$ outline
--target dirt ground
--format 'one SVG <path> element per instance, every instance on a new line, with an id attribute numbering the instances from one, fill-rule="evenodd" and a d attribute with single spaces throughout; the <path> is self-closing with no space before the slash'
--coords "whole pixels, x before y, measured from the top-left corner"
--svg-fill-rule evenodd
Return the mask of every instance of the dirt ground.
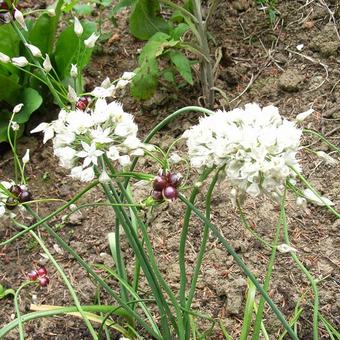
<path id="1" fill-rule="evenodd" d="M 209 26 L 213 39 L 213 53 L 220 58 L 215 86 L 225 93 L 225 98 L 216 92 L 216 107 L 230 109 L 254 101 L 262 105 L 275 104 L 284 116 L 291 119 L 312 106 L 316 112 L 305 122 L 305 126 L 324 133 L 332 143 L 339 145 L 340 95 L 340 7 L 337 1 L 325 1 L 335 13 L 333 19 L 323 1 L 279 1 L 278 8 L 280 15 L 273 27 L 269 24 L 267 14 L 251 1 L 220 1 Z M 304 265 L 319 279 L 320 312 L 339 329 L 340 292 L 339 257 L 340 238 L 339 222 L 324 209 L 311 205 L 304 211 L 297 207 L 293 196 L 289 196 L 287 209 L 291 241 Z M 193 306 L 196 310 L 205 312 L 222 321 L 229 333 L 237 340 L 241 328 L 247 283 L 245 275 L 211 235 L 204 261 Z M 113 266 L 106 235 L 114 228 L 114 215 L 108 208 L 85 208 L 82 218 L 70 223 L 61 223 L 60 217 L 51 223 L 65 240 L 85 259 L 93 264 L 102 263 Z M 81 184 L 70 179 L 62 168 L 58 167 L 50 145 L 43 145 L 41 136 L 28 136 L 20 139 L 19 150 L 21 154 L 30 147 L 32 159 L 27 168 L 31 188 L 34 198 L 52 197 L 67 200 L 80 190 Z M 232 206 L 228 197 L 229 185 L 222 181 L 217 188 L 213 200 L 212 220 L 258 278 L 263 279 L 270 254 L 242 225 L 237 212 Z M 297 301 L 303 293 L 307 297 L 301 302 L 304 310 L 298 326 L 300 339 L 312 339 L 312 311 L 307 299 L 313 295 L 306 279 L 295 266 L 289 255 L 278 253 L 269 294 L 288 318 L 292 315 Z M 137 66 L 138 50 L 143 44 L 128 35 L 127 12 L 119 13 L 116 27 L 111 31 L 116 38 L 105 44 L 86 70 L 86 78 L 90 88 L 108 76 L 114 79 L 125 71 L 131 71 Z M 161 270 L 175 291 L 179 286 L 178 248 L 184 207 L 180 202 L 159 206 L 154 212 L 150 234 Z M 158 122 L 175 110 L 189 104 L 197 105 L 201 89 L 197 85 L 174 95 L 161 86 L 153 99 L 140 103 L 122 94 L 120 99 L 126 111 L 134 114 L 142 137 Z M 38 264 L 47 263 L 38 244 L 28 235 L 0 249 L 0 283 L 7 287 L 17 288 L 23 281 L 27 272 Z M 41 319 L 25 324 L 27 339 L 90 339 L 86 326 L 76 318 L 59 316 L 52 319 Z M 330 198 L 339 210 L 339 168 L 323 164 L 311 154 L 304 152 L 299 155 L 304 174 L 322 194 Z M 23 312 L 28 311 L 31 303 L 58 305 L 72 305 L 72 299 L 52 265 L 47 264 L 51 281 L 47 288 L 28 287 L 21 295 L 20 305 Z M 96 288 L 86 274 L 69 255 L 56 246 L 54 241 L 41 229 L 40 234 L 77 289 L 82 303 L 89 304 L 95 300 Z M 262 198 L 258 200 L 247 199 L 244 207 L 251 224 L 260 235 L 268 241 L 273 240 L 278 213 L 277 207 L 269 200 Z M 164 147 L 199 119 L 197 113 L 191 113 L 168 125 L 153 141 Z M 191 274 L 202 235 L 202 225 L 194 218 L 190 230 L 187 257 L 188 275 Z M 12 299 L 0 300 L 0 327 L 9 322 L 15 313 Z M 0 156 L 0 178 L 10 179 L 13 173 L 11 153 L 3 152 Z M 276 339 L 280 325 L 267 307 L 265 324 L 272 339 Z M 6 223 L 0 222 L 0 241 L 13 236 L 17 231 Z M 302 145 L 310 145 L 317 150 L 330 151 L 327 145 L 305 137 Z M 40 216 L 50 213 L 59 203 L 37 205 Z M 83 202 L 93 202 L 104 198 L 98 189 L 82 199 Z M 138 167 L 149 173 L 158 171 L 148 161 L 142 160 Z M 52 114 L 46 112 L 46 118 L 36 114 L 27 131 Z M 149 189 L 136 189 L 136 199 L 146 198 Z M 209 339 L 219 339 L 222 335 L 216 326 Z M 204 209 L 204 189 L 198 198 L 198 206 Z M 128 258 L 131 253 L 123 239 L 124 257 Z M 15 329 L 5 339 L 18 339 L 18 334 Z M 327 334 L 320 323 L 320 338 L 327 339 Z M 141 289 L 148 292 L 148 288 L 142 280 Z M 102 301 L 112 302 L 103 293 Z M 28 217 L 24 217 L 27 224 L 33 223 Z M 202 322 L 200 326 L 208 328 L 209 324 Z M 184 145 L 176 151 L 185 152 Z"/>

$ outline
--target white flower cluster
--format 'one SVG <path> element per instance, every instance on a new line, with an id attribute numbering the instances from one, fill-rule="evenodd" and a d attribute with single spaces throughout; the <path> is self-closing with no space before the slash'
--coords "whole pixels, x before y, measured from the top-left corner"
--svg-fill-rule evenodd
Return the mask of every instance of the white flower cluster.
<path id="1" fill-rule="evenodd" d="M 285 180 L 288 176 L 294 176 L 294 172 L 290 169 L 290 165 L 300 172 L 300 167 L 296 158 L 296 154 L 299 147 L 302 131 L 296 127 L 294 123 L 282 118 L 279 113 L 277 107 L 269 106 L 262 108 L 256 103 L 246 104 L 244 109 L 235 109 L 229 112 L 219 111 L 200 120 L 199 124 L 186 131 L 183 136 L 187 141 L 190 161 L 192 166 L 201 169 L 205 167 L 225 167 L 224 171 L 231 184 L 236 187 L 239 193 L 246 192 L 254 197 L 264 192 L 275 198 L 282 194 Z"/>
<path id="2" fill-rule="evenodd" d="M 124 167 L 130 164 L 131 160 L 130 156 L 141 156 L 144 152 L 145 145 L 136 137 L 138 126 L 134 123 L 132 114 L 126 113 L 118 102 L 114 101 L 109 103 L 103 98 L 99 98 L 92 104 L 94 108 L 88 108 L 83 111 L 78 109 L 71 111 L 61 110 L 59 114 L 58 119 L 49 123 L 42 123 L 30 132 L 34 133 L 44 131 L 44 143 L 53 138 L 53 143 L 54 153 L 59 159 L 61 166 L 71 170 L 71 176 L 85 182 L 90 181 L 95 177 L 94 166 L 99 166 L 98 157 L 105 155 L 111 160 L 116 162 L 117 165 Z"/>

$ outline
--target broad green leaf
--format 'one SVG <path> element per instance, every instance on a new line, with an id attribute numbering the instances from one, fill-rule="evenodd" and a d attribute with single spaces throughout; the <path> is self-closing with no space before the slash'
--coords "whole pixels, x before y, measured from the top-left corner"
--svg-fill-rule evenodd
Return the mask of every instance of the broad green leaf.
<path id="1" fill-rule="evenodd" d="M 14 77 L 6 76 L 0 74 L 0 100 L 3 100 L 10 104 L 14 105 L 18 103 L 17 99 L 20 93 L 21 87 L 13 78 Z"/>
<path id="2" fill-rule="evenodd" d="M 144 40 L 148 39 L 157 32 L 163 32 L 168 33 L 170 29 L 170 24 L 164 20 L 160 14 L 160 8 L 159 1 L 155 0 L 138 0 L 136 3 L 130 16 L 129 28 L 132 35 L 139 39 Z"/>
<path id="3" fill-rule="evenodd" d="M 175 83 L 175 77 L 173 71 L 169 68 L 168 68 L 164 70 L 162 74 L 163 78 L 167 81 L 171 83 Z"/>
<path id="4" fill-rule="evenodd" d="M 35 90 L 31 88 L 25 88 L 22 92 L 20 96 L 17 100 L 17 103 L 23 103 L 24 105 L 19 113 L 15 115 L 14 120 L 20 124 L 25 123 L 28 121 L 32 113 L 38 109 L 41 105 L 43 100 L 39 93 Z"/>
<path id="5" fill-rule="evenodd" d="M 126 7 L 131 6 L 138 0 L 122 0 L 115 6 L 114 6 L 111 12 L 112 15 L 114 15 L 118 13 L 121 10 Z"/>
<path id="6" fill-rule="evenodd" d="M 11 57 L 14 57 L 19 55 L 19 49 L 20 39 L 16 33 L 11 25 L 12 24 L 7 24 L 3 25 L 0 25 L 0 52 L 1 52 Z M 1 62 L 2 67 L 8 70 L 9 72 L 18 74 L 20 72 L 18 68 L 9 63 L 7 64 L 2 64 Z M 1 88 L 0 91 L 1 93 Z"/>
<path id="7" fill-rule="evenodd" d="M 77 64 L 80 73 L 83 68 L 88 62 L 90 58 L 92 53 L 92 49 L 85 48 L 84 44 L 84 40 L 88 38 L 95 31 L 96 27 L 95 23 L 87 21 L 82 23 L 84 30 L 84 32 L 79 40 L 74 32 L 73 25 L 64 30 L 61 34 L 58 40 L 56 45 L 55 56 L 55 60 L 57 67 L 58 73 L 62 79 L 63 79 L 69 76 L 70 67 L 71 63 Z"/>
<path id="8" fill-rule="evenodd" d="M 185 55 L 178 51 L 170 51 L 169 54 L 170 58 L 172 62 L 176 67 L 178 71 L 183 78 L 185 80 L 191 85 L 193 85 L 193 81 L 190 64 L 189 60 L 185 56 Z"/>
<path id="9" fill-rule="evenodd" d="M 158 68 L 157 64 L 156 59 L 150 59 L 147 63 L 143 63 L 140 68 L 136 70 L 136 74 L 132 81 L 131 86 L 131 93 L 135 98 L 145 100 L 150 98 L 154 93 L 157 87 L 158 79 Z"/>

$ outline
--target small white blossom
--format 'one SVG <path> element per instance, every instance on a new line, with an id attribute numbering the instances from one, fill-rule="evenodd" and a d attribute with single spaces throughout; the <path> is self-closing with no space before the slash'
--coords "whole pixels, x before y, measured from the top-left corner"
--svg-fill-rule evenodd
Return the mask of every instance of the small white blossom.
<path id="1" fill-rule="evenodd" d="M 99 37 L 100 36 L 95 33 L 92 33 L 90 37 L 84 41 L 84 43 L 86 48 L 92 48 L 96 45 L 95 44 Z"/>
<path id="2" fill-rule="evenodd" d="M 297 197 L 296 201 L 296 205 L 303 208 L 304 209 L 306 209 L 307 206 L 307 202 L 305 198 L 298 196 L 300 197 Z"/>
<path id="3" fill-rule="evenodd" d="M 72 102 L 77 102 L 78 98 L 77 94 L 73 88 L 73 87 L 69 85 L 68 87 L 68 91 L 67 98 Z"/>
<path id="4" fill-rule="evenodd" d="M 98 165 L 98 157 L 100 157 L 104 152 L 96 149 L 96 145 L 97 144 L 93 143 L 90 145 L 82 141 L 81 140 L 81 144 L 83 148 L 83 151 L 78 152 L 77 155 L 79 157 L 84 158 L 83 166 L 84 168 L 92 164 L 93 163 L 94 165 Z"/>
<path id="5" fill-rule="evenodd" d="M 103 184 L 106 184 L 111 182 L 111 180 L 109 176 L 105 170 L 104 170 L 99 177 L 99 182 Z"/>
<path id="6" fill-rule="evenodd" d="M 52 68 L 53 68 L 49 57 L 48 54 L 45 54 L 45 59 L 43 63 L 43 67 L 46 72 L 50 72 Z"/>
<path id="7" fill-rule="evenodd" d="M 34 57 L 42 57 L 42 54 L 39 48 L 31 44 L 26 43 L 25 45 L 30 51 Z"/>
<path id="8" fill-rule="evenodd" d="M 70 75 L 72 78 L 76 78 L 78 75 L 78 70 L 77 65 L 73 64 L 71 64 L 71 68 Z"/>
<path id="9" fill-rule="evenodd" d="M 282 253 L 297 252 L 297 249 L 293 247 L 286 244 L 281 244 L 277 246 L 277 249 Z"/>
<path id="10" fill-rule="evenodd" d="M 29 156 L 30 150 L 31 149 L 27 149 L 25 154 L 22 159 L 22 161 L 24 165 L 28 163 L 30 159 L 30 154 Z"/>
<path id="11" fill-rule="evenodd" d="M 10 58 L 10 57 L 5 54 L 1 52 L 0 53 L 0 61 L 3 63 L 9 63 L 11 59 Z"/>
<path id="12" fill-rule="evenodd" d="M 131 72 L 124 72 L 121 78 L 121 79 L 130 81 L 136 74 L 137 73 Z"/>
<path id="13" fill-rule="evenodd" d="M 310 109 L 297 115 L 295 119 L 296 119 L 297 122 L 302 122 L 304 120 L 314 112 L 314 109 Z"/>
<path id="14" fill-rule="evenodd" d="M 28 60 L 24 57 L 23 56 L 21 57 L 15 57 L 11 59 L 12 64 L 18 67 L 24 67 L 28 65 L 29 64 Z"/>
<path id="15" fill-rule="evenodd" d="M 26 31 L 28 31 L 22 12 L 15 8 L 14 17 L 15 19 L 22 28 Z"/>
<path id="16" fill-rule="evenodd" d="M 20 127 L 20 126 L 17 122 L 13 121 L 11 123 L 11 127 L 13 131 L 18 131 Z"/>
<path id="17" fill-rule="evenodd" d="M 25 104 L 22 103 L 18 104 L 14 107 L 12 112 L 14 113 L 12 114 L 16 114 L 19 113 L 24 105 Z"/>
<path id="18" fill-rule="evenodd" d="M 324 162 L 325 160 L 325 163 L 329 165 L 334 166 L 338 164 L 338 161 L 334 158 L 332 157 L 328 154 L 322 151 L 317 151 L 316 153 L 318 157 L 320 157 Z"/>
<path id="19" fill-rule="evenodd" d="M 83 28 L 78 18 L 74 17 L 74 30 L 75 34 L 79 37 L 83 34 Z"/>
<path id="20" fill-rule="evenodd" d="M 49 8 L 51 9 L 47 9 L 47 13 L 50 17 L 54 17 L 56 14 L 56 12 L 54 8 Z"/>
<path id="21" fill-rule="evenodd" d="M 33 133 L 44 132 L 44 136 L 43 143 L 45 144 L 46 142 L 54 137 L 54 131 L 55 133 L 53 126 L 50 124 L 46 123 L 42 122 L 44 123 L 41 123 L 34 129 L 29 132 Z"/>

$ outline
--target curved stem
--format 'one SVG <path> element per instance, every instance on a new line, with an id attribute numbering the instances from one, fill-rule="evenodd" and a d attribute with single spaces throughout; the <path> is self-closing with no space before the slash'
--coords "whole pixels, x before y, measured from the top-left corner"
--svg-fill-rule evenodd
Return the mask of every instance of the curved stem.
<path id="1" fill-rule="evenodd" d="M 208 224 L 213 233 L 232 257 L 238 265 L 249 278 L 253 282 L 257 289 L 265 299 L 277 317 L 293 340 L 298 340 L 298 338 L 278 308 L 257 280 L 256 278 L 244 263 L 234 250 L 225 239 L 219 231 L 217 227 L 208 220 L 194 205 L 181 194 L 179 194 L 180 200 L 192 209 L 196 215 L 203 223 Z"/>
<path id="2" fill-rule="evenodd" d="M 303 132 L 309 134 L 313 135 L 317 137 L 327 144 L 329 146 L 339 153 L 340 152 L 340 148 L 330 142 L 321 134 L 316 131 L 309 129 L 303 129 Z"/>

